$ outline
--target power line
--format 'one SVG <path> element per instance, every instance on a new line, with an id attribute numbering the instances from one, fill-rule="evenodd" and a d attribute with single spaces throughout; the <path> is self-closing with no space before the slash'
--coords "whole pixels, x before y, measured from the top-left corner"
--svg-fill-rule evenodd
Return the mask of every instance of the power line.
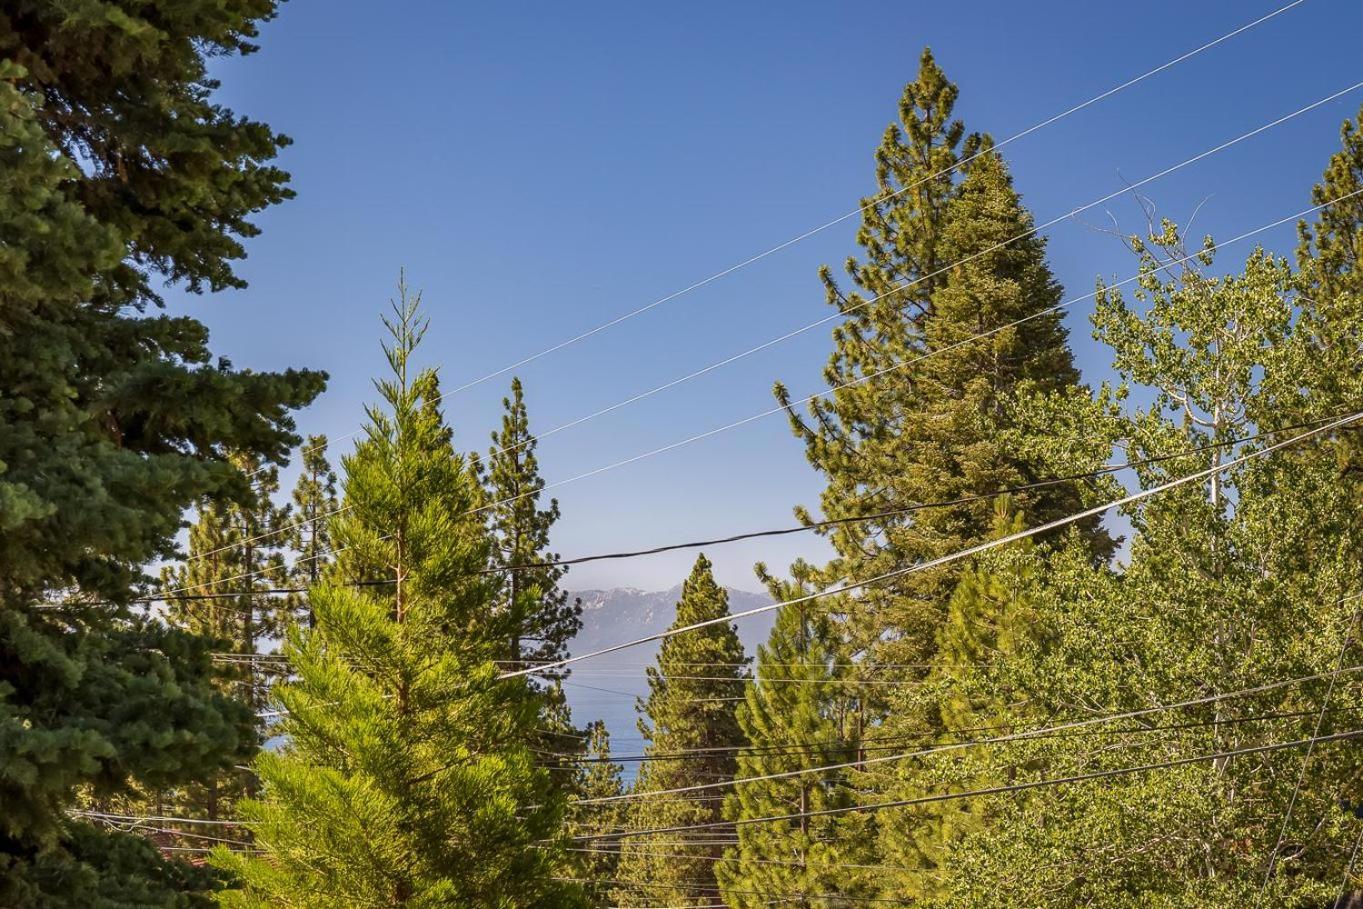
<path id="1" fill-rule="evenodd" d="M 572 847 L 565 850 L 569 852 L 604 855 L 629 855 L 717 862 L 732 861 L 728 856 L 717 857 L 712 855 L 659 852 L 636 848 L 628 844 L 622 843 L 615 849 Z M 908 872 L 912 870 L 906 867 L 871 864 L 820 862 L 819 867 L 844 870 L 872 870 L 896 872 Z M 763 859 L 745 856 L 743 860 L 748 863 L 755 864 L 802 868 L 808 866 L 806 862 Z"/>
<path id="2" fill-rule="evenodd" d="M 702 895 L 710 893 L 721 894 L 738 894 L 773 898 L 779 901 L 797 898 L 820 900 L 833 900 L 868 903 L 903 903 L 900 899 L 848 895 L 844 894 L 818 893 L 781 894 L 765 891 L 735 888 L 720 885 L 696 884 L 683 882 L 665 883 L 661 882 L 629 881 L 614 879 L 571 877 L 555 877 L 557 881 L 580 883 L 608 884 L 639 889 L 672 889 L 685 890 Z"/>
<path id="3" fill-rule="evenodd" d="M 861 752 L 896 751 L 906 746 L 925 747 L 944 744 L 940 739 L 923 739 L 909 735 L 899 735 L 870 740 L 828 742 L 808 742 L 794 741 L 766 746 L 735 746 L 712 750 L 738 752 L 740 757 L 796 756 L 807 755 L 814 748 L 843 745 L 848 750 L 855 749 Z M 1145 726 L 1131 726 L 1123 729 L 1041 733 L 1028 736 L 1027 740 L 1050 740 L 1132 735 L 1202 728 L 1210 726 L 1229 726 L 1285 719 L 1294 719 L 1315 715 L 1317 711 L 1313 710 L 1281 711 L 1241 717 L 1223 718 Z M 610 756 L 597 758 L 565 752 L 539 752 L 575 764 L 598 763 L 628 763 L 678 760 L 713 757 L 711 749 L 685 749 L 654 754 Z M 960 739 L 945 744 L 973 747 L 995 744 L 993 739 Z M 1326 712 L 1333 714 L 1363 712 L 1363 706 L 1335 708 Z"/>
<path id="4" fill-rule="evenodd" d="M 542 492 L 587 479 L 630 464 L 672 451 L 785 411 L 787 407 L 800 406 L 838 391 L 877 379 L 882 376 L 934 356 L 989 337 L 1027 322 L 1059 311 L 1081 301 L 1095 297 L 1098 292 L 1094 291 L 916 357 L 878 370 L 802 398 L 682 439 L 549 484 L 536 491 Z M 1166 268 L 1192 260 L 1360 195 L 1362 188 L 1295 213 L 1166 263 Z M 259 576 L 275 569 L 264 569 L 227 578 L 174 589 L 150 601 L 158 602 L 172 596 L 215 584 Z M 337 547 L 297 561 L 296 565 L 343 552 L 345 547 Z M 1137 282 L 1143 277 L 1143 272 L 1104 287 L 1109 290 Z M 481 506 L 473 512 L 481 511 L 517 500 L 529 493 Z M 572 559 L 553 563 L 547 562 L 534 567 L 550 567 L 573 563 Z"/>
<path id="5" fill-rule="evenodd" d="M 536 440 L 573 427 L 721 368 L 830 322 L 844 318 L 849 314 L 1024 239 L 1120 196 L 1134 192 L 1144 186 L 1250 139 L 1363 87 L 1363 82 L 1358 82 L 1139 180 L 1091 201 L 977 252 L 814 321 L 748 349 L 535 436 Z M 1066 301 L 990 331 L 902 362 L 872 375 L 903 367 L 1045 315 L 1057 312 L 1085 299 L 1095 296 L 1096 292 Z M 692 439 L 600 468 L 474 509 L 478 513 L 588 477 L 689 443 Z M 771 413 L 780 412 L 785 407 L 779 407 L 719 430 L 725 431 Z M 1196 258 L 1215 247 L 1188 256 L 1180 262 Z M 285 528 L 253 538 L 259 540 L 290 528 Z M 329 514 L 334 515 L 348 510 L 350 506 L 344 505 Z M 437 395 L 431 402 L 440 400 L 445 395 Z M 866 376 L 847 384 L 865 381 Z"/>
<path id="6" fill-rule="evenodd" d="M 1360 848 L 1363 844 L 1363 830 L 1361 828 L 1348 861 L 1339 894 L 1332 907 L 1344 907 L 1344 902 L 1348 887 L 1359 852 Z"/>
<path id="7" fill-rule="evenodd" d="M 1060 528 L 1189 483 L 1215 475 L 1303 440 L 1356 421 L 1363 413 L 1359 412 L 1240 457 L 1130 495 L 1027 529 L 969 547 L 941 557 L 891 571 L 863 581 L 852 582 L 796 598 L 746 610 L 649 635 L 577 656 L 572 656 L 536 667 L 502 673 L 502 679 L 542 672 L 719 624 L 793 605 L 854 591 L 888 580 L 928 570 Z"/>
<path id="8" fill-rule="evenodd" d="M 1222 751 L 1159 762 L 958 792 L 947 793 L 875 803 L 752 818 L 650 829 L 617 831 L 596 835 L 579 835 L 571 838 L 576 841 L 624 838 L 716 828 L 726 828 L 785 821 L 905 807 L 1005 794 L 1171 768 L 1209 761 L 1286 750 L 1315 744 L 1348 740 L 1363 737 L 1363 728 L 1350 731 L 1283 742 Z"/>
<path id="9" fill-rule="evenodd" d="M 1263 881 L 1255 899 L 1255 907 L 1260 905 L 1276 865 L 1276 860 L 1283 843 L 1314 749 L 1309 746 L 1303 757 L 1298 776 L 1289 800 L 1277 838 L 1270 853 Z M 1360 609 L 1355 609 L 1346 628 L 1335 668 L 1342 668 L 1351 642 L 1351 637 L 1360 616 Z M 1338 676 L 1336 676 L 1331 678 L 1323 696 L 1313 735 L 1319 735 Z"/>
<path id="10" fill-rule="evenodd" d="M 855 769 L 918 757 L 930 757 L 941 753 L 957 751 L 979 746 L 1023 741 L 1051 733 L 1078 729 L 1105 723 L 1133 719 L 1157 713 L 1188 708 L 1261 693 L 1315 680 L 1353 673 L 1363 669 L 1363 664 L 1335 672 L 1321 673 L 1222 694 L 1207 695 L 1168 705 L 1160 705 L 1068 722 L 976 741 L 944 744 L 920 750 L 829 765 L 734 779 L 719 783 L 702 784 L 578 800 L 574 805 L 593 805 L 724 788 L 840 770 Z"/>
<path id="11" fill-rule="evenodd" d="M 739 534 L 663 545 L 646 549 L 619 551 L 519 565 L 491 567 L 477 570 L 481 575 L 575 565 L 606 560 L 622 560 L 682 550 L 709 547 L 760 538 L 773 537 L 820 530 L 830 527 L 904 516 L 925 510 L 958 506 L 1065 483 L 1093 479 L 1122 471 L 1165 462 L 1259 440 L 1270 435 L 1315 426 L 1336 418 L 1342 414 L 1286 425 L 1231 439 L 1194 446 L 1177 452 L 1111 464 L 1092 470 L 1001 488 L 990 492 L 914 504 L 895 509 L 857 516 L 822 520 L 788 527 L 744 532 Z M 230 600 L 253 596 L 295 595 L 309 592 L 310 587 L 292 586 L 203 593 L 185 593 L 190 587 L 129 599 L 130 604 L 165 602 Z M 389 586 L 393 579 L 376 580 L 349 582 L 344 586 L 363 587 Z M 112 601 L 76 601 L 68 604 L 56 603 L 48 606 L 94 606 L 115 605 Z M 241 578 L 231 578 L 207 582 L 197 586 L 224 583 Z M 707 663 L 691 665 L 715 666 L 721 664 Z M 895 668 L 925 668 L 900 665 Z M 521 665 L 524 661 L 504 661 Z"/>
<path id="12" fill-rule="evenodd" d="M 981 149 L 950 166 L 890 193 L 879 195 L 872 201 L 674 292 L 515 362 L 443 393 L 437 400 L 459 393 L 580 342 L 698 289 L 878 206 L 921 185 L 954 172 L 982 155 L 989 153 L 991 149 Z M 1008 137 L 994 144 L 992 150 L 996 151 L 1138 84 L 1262 24 L 1299 5 L 1306 0 L 1295 0 L 1164 63 Z M 358 435 L 359 429 L 332 441 L 348 439 Z"/>
<path id="13" fill-rule="evenodd" d="M 68 812 L 71 817 L 129 823 L 173 823 L 241 827 L 247 825 L 237 821 L 200 819 L 154 815 L 150 816 L 138 816 L 78 809 Z"/>
<path id="14" fill-rule="evenodd" d="M 990 492 L 914 504 L 896 509 L 851 517 L 828 519 L 790 527 L 753 531 L 722 537 L 671 544 L 640 550 L 621 551 L 513 566 L 503 566 L 479 569 L 478 573 L 487 574 L 575 565 L 596 561 L 629 559 L 680 550 L 709 547 L 758 538 L 788 535 L 852 523 L 863 523 L 911 514 L 923 510 L 958 506 L 1065 483 L 1097 478 L 1121 471 L 1166 462 L 1262 439 L 1266 436 L 1318 425 L 1341 416 L 1335 415 L 1283 426 L 1232 439 L 1195 446 L 1175 453 L 1125 461 L 1088 471 L 1001 488 Z M 131 599 L 129 603 L 232 599 L 258 595 L 289 595 L 309 592 L 309 587 L 281 587 L 229 592 L 190 594 L 174 590 L 163 594 Z M 366 581 L 348 582 L 346 586 L 367 587 L 392 585 L 392 578 Z M 74 605 L 113 605 L 108 600 Z M 1279 224 L 1301 217 L 1300 213 L 1274 223 Z M 207 583 L 228 583 L 232 578 Z M 1359 190 L 1334 202 L 1363 192 Z"/>
<path id="15" fill-rule="evenodd" d="M 538 434 L 512 447 L 495 449 L 492 454 L 514 449 L 575 427 L 734 363 L 820 326 L 845 317 L 851 313 L 1018 242 L 1111 200 L 1148 184 L 1260 134 L 1338 98 L 1363 86 L 1362 81 L 1296 111 L 1131 184 L 1078 207 L 954 262 L 895 286 L 886 291 L 738 353 Z"/>

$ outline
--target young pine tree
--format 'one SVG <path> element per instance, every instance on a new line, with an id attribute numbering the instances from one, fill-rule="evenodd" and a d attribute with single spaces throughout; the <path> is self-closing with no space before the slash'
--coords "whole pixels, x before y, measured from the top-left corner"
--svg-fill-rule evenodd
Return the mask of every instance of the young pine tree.
<path id="1" fill-rule="evenodd" d="M 277 692 L 286 713 L 279 731 L 288 741 L 282 750 L 258 758 L 263 797 L 242 807 L 263 855 L 219 854 L 216 859 L 238 875 L 241 888 L 223 895 L 224 905 L 244 907 L 367 907 L 371 906 L 564 907 L 582 904 L 577 887 L 554 879 L 565 864 L 561 827 L 563 799 L 529 749 L 537 717 L 537 701 L 522 678 L 501 679 L 497 664 L 512 630 L 485 573 L 491 542 L 478 514 L 479 488 L 467 459 L 456 452 L 436 402 L 440 395 L 434 371 L 414 372 L 411 357 L 425 329 L 417 304 L 402 285 L 386 352 L 393 376 L 377 384 L 388 409 L 370 408 L 368 430 L 353 454 L 343 459 L 346 512 L 331 526 L 338 557 L 311 594 L 316 626 L 292 628 L 285 650 L 296 675 Z"/>
<path id="2" fill-rule="evenodd" d="M 664 639 L 655 666 L 648 669 L 649 695 L 639 706 L 639 726 L 649 758 L 639 771 L 625 825 L 629 831 L 722 821 L 722 793 L 716 791 L 650 795 L 644 794 L 733 779 L 737 748 L 745 741 L 735 713 L 744 691 L 747 660 L 733 623 L 722 621 Z M 623 839 L 617 877 L 621 883 L 612 897 L 621 906 L 688 905 L 707 902 L 719 894 L 714 868 L 723 848 L 714 844 L 720 831 L 712 829 L 696 832 L 633 836 Z M 672 629 L 729 616 L 728 595 L 714 580 L 710 562 L 701 554 L 683 586 Z M 697 846 L 677 845 L 689 839 L 697 840 Z"/>
<path id="3" fill-rule="evenodd" d="M 565 658 L 569 642 L 581 627 L 581 605 L 557 587 L 568 569 L 564 567 L 523 568 L 530 565 L 553 561 L 558 557 L 549 550 L 551 530 L 560 515 L 557 501 L 551 499 L 547 507 L 541 508 L 541 493 L 544 486 L 535 452 L 537 440 L 530 430 L 522 383 L 516 378 L 512 380 L 511 396 L 505 399 L 502 429 L 492 435 L 493 447 L 489 450 L 486 487 L 494 542 L 493 566 L 513 569 L 504 572 L 500 598 L 502 607 L 512 618 L 506 658 L 510 669 Z"/>
<path id="4" fill-rule="evenodd" d="M 801 772 L 854 760 L 859 752 L 854 727 L 848 727 L 848 686 L 834 629 L 819 607 L 823 604 L 808 603 L 782 607 L 767 643 L 758 648 L 755 678 L 736 716 L 749 746 L 738 754 L 737 779 L 794 773 L 799 775 L 736 785 L 725 802 L 725 818 L 734 821 L 837 809 L 854 804 L 847 771 Z M 866 816 L 847 814 L 737 826 L 737 841 L 717 867 L 717 877 L 729 905 L 739 909 L 766 907 L 775 895 L 791 906 L 812 909 L 876 895 L 876 882 L 856 866 L 874 864 L 874 823 Z M 797 585 L 770 581 L 771 593 L 780 600 L 797 599 L 804 591 Z"/>

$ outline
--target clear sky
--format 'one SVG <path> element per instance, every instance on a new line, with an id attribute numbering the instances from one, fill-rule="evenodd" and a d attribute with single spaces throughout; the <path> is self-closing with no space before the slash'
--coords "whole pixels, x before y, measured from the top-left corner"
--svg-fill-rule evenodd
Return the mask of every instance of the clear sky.
<path id="1" fill-rule="evenodd" d="M 432 325 L 423 353 L 452 388 L 677 290 L 853 208 L 874 185 L 872 153 L 926 44 L 962 91 L 958 109 L 968 126 L 1004 138 L 1279 6 L 1288 0 L 980 3 L 465 3 L 292 0 L 263 31 L 260 54 L 216 66 L 224 103 L 293 137 L 284 159 L 299 198 L 265 214 L 240 271 L 251 288 L 188 302 L 213 330 L 215 351 L 249 368 L 320 367 L 332 375 L 326 396 L 299 417 L 301 431 L 343 436 L 357 428 L 381 365 L 378 322 L 401 268 L 424 293 Z M 1357 47 L 1363 8 L 1356 0 L 1309 0 L 1271 22 L 1005 149 L 1019 190 L 1042 222 L 1363 79 Z M 544 431 L 828 315 L 815 270 L 855 253 L 853 220 L 521 370 L 535 427 Z M 788 524 L 794 503 L 816 504 L 820 483 L 780 415 L 556 490 L 564 511 L 555 546 L 568 556 Z M 551 483 L 768 409 L 778 377 L 799 397 L 817 390 L 830 339 L 824 326 L 669 391 L 543 440 L 540 464 Z M 1204 199 L 1196 228 L 1226 238 L 1304 208 L 1345 119 L 1363 104 L 1363 90 L 1147 187 L 1162 212 L 1182 221 Z M 1072 296 L 1091 292 L 1096 275 L 1127 278 L 1135 265 L 1112 237 L 1069 221 L 1048 231 L 1052 266 Z M 666 588 L 682 579 L 692 554 L 581 567 L 567 585 Z M 446 409 L 462 446 L 486 449 L 510 376 L 450 397 Z M 756 590 L 751 564 L 821 552 L 809 537 L 711 551 L 723 582 Z M 1090 339 L 1086 302 L 1068 320 L 1086 379 L 1102 380 L 1109 361 Z M 1127 231 L 1140 225 L 1129 202 L 1106 206 Z M 1295 232 L 1288 226 L 1264 237 L 1268 247 L 1290 252 Z"/>

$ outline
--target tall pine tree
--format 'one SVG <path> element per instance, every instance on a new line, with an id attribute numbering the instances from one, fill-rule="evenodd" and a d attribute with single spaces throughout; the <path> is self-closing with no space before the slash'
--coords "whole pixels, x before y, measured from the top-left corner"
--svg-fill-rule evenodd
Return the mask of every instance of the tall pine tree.
<path id="1" fill-rule="evenodd" d="M 241 762 L 253 740 L 249 712 L 214 688 L 210 643 L 115 607 L 39 609 L 52 598 L 126 601 L 145 579 L 141 565 L 175 557 L 184 508 L 205 498 L 247 498 L 247 483 L 228 455 L 237 451 L 278 462 L 296 442 L 289 411 L 310 402 L 325 382 L 317 372 L 241 372 L 211 355 L 205 326 L 189 317 L 158 312 L 163 281 L 195 291 L 244 286 L 232 269 L 256 229 L 253 214 L 287 197 L 286 175 L 271 163 L 284 138 L 218 104 L 205 60 L 248 53 L 259 22 L 275 13 L 271 0 L 161 2 L 16 0 L 0 12 L 0 435 L 0 768 L 0 904 L 11 908 L 188 906 L 205 881 L 159 857 L 149 843 L 69 818 L 67 811 L 83 793 L 98 799 L 173 787 Z"/>
<path id="2" fill-rule="evenodd" d="M 744 691 L 747 659 L 732 622 L 717 622 L 703 628 L 664 639 L 655 666 L 647 668 L 649 693 L 639 706 L 639 729 L 645 740 L 647 759 L 637 777 L 625 828 L 636 830 L 722 821 L 722 794 L 714 791 L 647 796 L 642 794 L 733 779 L 737 750 L 745 739 L 735 713 Z M 714 864 L 723 854 L 712 829 L 695 836 L 672 834 L 632 836 L 622 841 L 614 901 L 622 906 L 691 905 L 719 896 Z M 711 563 L 701 554 L 683 585 L 672 629 L 729 616 L 728 595 L 714 580 Z M 678 845 L 690 837 L 697 840 L 696 846 Z"/>
<path id="3" fill-rule="evenodd" d="M 1044 312 L 1059 302 L 1061 291 L 1045 262 L 1045 241 L 1028 233 L 1034 225 L 988 137 L 966 136 L 961 122 L 952 119 L 957 91 L 927 51 L 917 79 L 905 88 L 898 124 L 890 127 L 876 154 L 879 194 L 867 200 L 859 237 L 866 259 L 846 266 L 857 291 L 846 294 L 824 270 L 827 299 L 846 316 L 833 332 L 834 350 L 824 374 L 833 391 L 811 403 L 809 418 L 790 413 L 811 463 L 827 480 L 820 504 L 827 519 L 867 518 L 838 525 L 828 533 L 837 555 L 821 574 L 824 585 L 875 577 L 943 554 L 986 537 L 993 519 L 989 501 L 907 512 L 922 502 L 983 494 L 1034 478 L 1034 468 L 1017 456 L 1003 432 L 1010 427 L 1008 399 L 1021 388 L 1056 389 L 1078 382 L 1059 314 Z M 854 646 L 890 663 L 928 662 L 953 584 L 953 569 L 913 574 L 863 591 L 852 601 L 847 635 Z M 1037 522 L 1066 511 L 1079 500 L 1071 488 L 1055 485 L 1017 499 L 1017 508 Z M 1094 548 L 1103 553 L 1110 547 L 1096 532 Z M 789 394 L 778 384 L 777 399 L 788 404 Z M 959 175 L 942 172 L 963 163 Z"/>
<path id="4" fill-rule="evenodd" d="M 296 675 L 277 692 L 287 713 L 279 730 L 288 744 L 256 761 L 264 796 L 241 809 L 264 852 L 260 857 L 220 852 L 217 859 L 238 876 L 242 887 L 223 896 L 228 906 L 391 906 L 548 907 L 581 905 L 578 888 L 554 878 L 566 864 L 562 836 L 563 798 L 531 752 L 539 702 L 522 678 L 503 679 L 497 665 L 513 627 L 485 573 L 492 545 L 476 507 L 481 493 L 468 459 L 456 452 L 438 406 L 439 390 L 434 371 L 415 372 L 410 359 L 427 325 L 418 312 L 419 299 L 401 288 L 386 352 L 393 376 L 377 383 L 388 410 L 369 408 L 369 427 L 353 454 L 343 459 L 345 511 L 332 526 L 338 557 L 310 596 L 317 624 L 292 628 L 285 651 Z"/>

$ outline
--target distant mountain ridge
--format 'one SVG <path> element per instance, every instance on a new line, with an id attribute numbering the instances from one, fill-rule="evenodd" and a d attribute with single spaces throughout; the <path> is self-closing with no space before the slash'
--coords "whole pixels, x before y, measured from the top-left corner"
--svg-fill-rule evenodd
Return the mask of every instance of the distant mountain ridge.
<path id="1" fill-rule="evenodd" d="M 570 645 L 571 654 L 584 654 L 618 643 L 665 631 L 673 622 L 676 604 L 681 597 L 681 584 L 665 591 L 647 591 L 631 587 L 570 591 L 569 596 L 582 600 L 582 629 Z M 774 611 L 738 621 L 740 637 L 749 653 L 754 653 L 756 644 L 765 641 L 774 621 Z M 773 600 L 768 595 L 726 587 L 731 612 L 738 612 L 770 604 Z M 616 664 L 623 662 L 636 663 L 651 660 L 658 648 L 656 643 L 627 651 L 628 659 L 615 659 Z M 598 658 L 608 663 L 612 657 Z"/>
<path id="2" fill-rule="evenodd" d="M 604 719 L 612 736 L 615 753 L 637 753 L 641 744 L 635 725 L 634 698 L 648 692 L 644 667 L 653 663 L 661 642 L 656 641 L 574 664 L 564 689 L 578 727 L 594 719 Z M 582 629 L 569 645 L 571 655 L 587 654 L 617 644 L 663 632 L 672 624 L 681 591 L 680 583 L 667 591 L 647 591 L 631 587 L 569 591 L 570 596 L 582 600 Z M 735 622 L 747 654 L 754 655 L 757 644 L 765 642 L 775 621 L 775 609 Z M 765 594 L 726 587 L 731 612 L 738 612 L 771 604 L 773 600 Z"/>

